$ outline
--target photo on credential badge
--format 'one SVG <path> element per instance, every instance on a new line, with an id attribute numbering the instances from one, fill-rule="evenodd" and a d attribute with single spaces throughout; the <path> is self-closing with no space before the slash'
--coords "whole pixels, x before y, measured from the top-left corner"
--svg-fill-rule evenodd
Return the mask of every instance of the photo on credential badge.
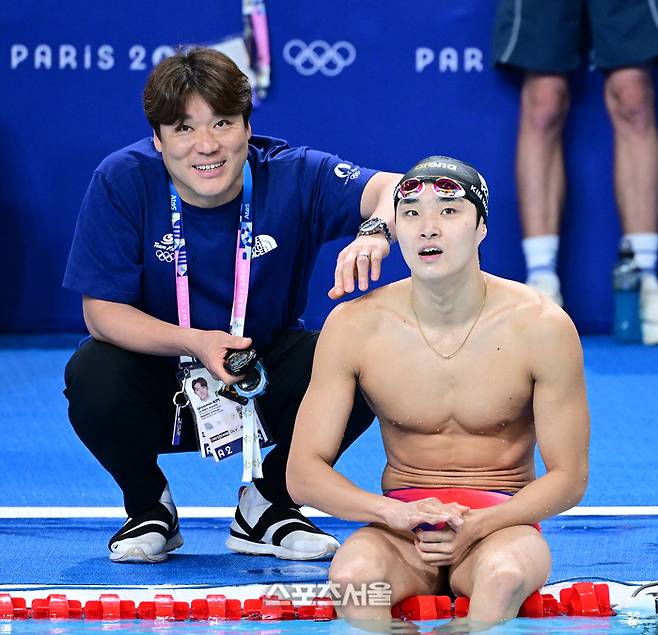
<path id="1" fill-rule="evenodd" d="M 241 452 L 242 446 L 244 406 L 218 395 L 224 383 L 212 377 L 206 368 L 197 368 L 192 370 L 185 386 L 185 391 L 188 395 L 198 434 L 200 451 L 204 458 L 211 457 L 219 461 Z M 252 403 L 248 407 L 254 408 L 254 413 L 259 442 L 262 447 L 268 444 L 268 436 Z"/>

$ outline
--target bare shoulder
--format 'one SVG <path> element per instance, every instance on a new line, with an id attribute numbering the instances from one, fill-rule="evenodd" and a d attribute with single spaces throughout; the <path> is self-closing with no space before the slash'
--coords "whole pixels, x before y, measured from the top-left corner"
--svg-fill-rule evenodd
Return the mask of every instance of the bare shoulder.
<path id="1" fill-rule="evenodd" d="M 509 318 L 508 322 L 522 342 L 528 354 L 530 364 L 535 369 L 558 361 L 563 362 L 568 361 L 577 366 L 582 364 L 582 350 L 577 329 L 569 316 L 562 308 L 540 292 L 524 284 L 489 275 L 490 284 L 494 287 L 497 298 L 497 304 L 507 308 L 505 312 Z"/>
<path id="2" fill-rule="evenodd" d="M 351 301 L 342 302 L 332 310 L 325 322 L 321 332 L 314 362 L 314 374 L 317 367 L 351 376 L 360 374 L 363 359 L 363 352 L 382 331 L 396 305 L 396 299 L 400 296 L 399 283 L 392 283 Z"/>
<path id="3" fill-rule="evenodd" d="M 325 323 L 323 330 L 337 331 L 351 338 L 355 335 L 362 336 L 376 333 L 397 311 L 408 285 L 408 280 L 402 280 L 378 288 L 356 299 L 341 303 L 332 310 Z"/>
<path id="4" fill-rule="evenodd" d="M 570 317 L 561 307 L 537 290 L 524 284 L 507 279 L 487 274 L 488 283 L 499 307 L 511 310 L 509 316 L 520 331 L 526 331 L 530 334 L 545 335 L 563 333 L 576 333 L 575 327 Z"/>

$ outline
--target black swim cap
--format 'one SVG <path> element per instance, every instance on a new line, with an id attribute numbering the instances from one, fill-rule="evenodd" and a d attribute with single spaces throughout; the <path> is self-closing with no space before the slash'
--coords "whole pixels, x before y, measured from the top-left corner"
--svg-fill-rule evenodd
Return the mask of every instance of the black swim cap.
<path id="1" fill-rule="evenodd" d="M 447 177 L 455 180 L 462 186 L 465 192 L 463 197 L 472 202 L 478 210 L 478 215 L 483 217 L 485 224 L 487 223 L 489 193 L 485 179 L 475 168 L 466 163 L 450 157 L 442 156 L 431 156 L 422 160 L 415 165 L 401 178 L 394 191 L 394 205 L 396 209 L 400 198 L 400 186 L 406 180 L 414 178 L 423 181 L 443 177 Z"/>

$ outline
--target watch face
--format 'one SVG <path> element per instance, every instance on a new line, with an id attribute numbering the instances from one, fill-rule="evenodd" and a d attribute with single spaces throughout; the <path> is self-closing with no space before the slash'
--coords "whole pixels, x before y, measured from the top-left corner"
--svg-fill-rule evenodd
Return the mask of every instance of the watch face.
<path id="1" fill-rule="evenodd" d="M 381 221 L 377 219 L 370 219 L 366 221 L 361 225 L 361 231 L 369 231 L 381 228 Z"/>
<path id="2" fill-rule="evenodd" d="M 225 368 L 231 375 L 240 375 L 253 365 L 256 359 L 256 353 L 252 348 L 247 350 L 236 350 L 230 353 L 230 354 L 225 361 Z"/>

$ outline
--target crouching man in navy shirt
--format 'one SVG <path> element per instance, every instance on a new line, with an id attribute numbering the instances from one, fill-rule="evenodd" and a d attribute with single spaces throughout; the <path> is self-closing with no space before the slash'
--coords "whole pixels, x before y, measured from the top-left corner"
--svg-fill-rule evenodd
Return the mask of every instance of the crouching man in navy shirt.
<path id="1" fill-rule="evenodd" d="M 342 236 L 358 235 L 339 255 L 332 298 L 354 290 L 356 276 L 360 289 L 378 277 L 382 258 L 389 254 L 392 190 L 399 176 L 361 168 L 333 156 L 304 147 L 291 148 L 282 140 L 252 135 L 249 119 L 252 110 L 251 91 L 247 79 L 229 58 L 211 49 L 194 49 L 162 61 L 150 75 L 144 93 L 144 110 L 155 135 L 111 154 L 97 167 L 81 207 L 63 285 L 83 295 L 84 320 L 92 337 L 71 357 L 65 375 L 70 420 L 78 436 L 122 489 L 128 520 L 109 541 L 110 559 L 117 562 L 159 562 L 183 544 L 176 510 L 166 478 L 157 463 L 159 453 L 196 450 L 199 442 L 189 408 L 181 409 L 180 444 L 171 446 L 176 409 L 171 398 L 180 389 L 176 375 L 178 359 L 195 358 L 214 377 L 230 385 L 239 380 L 223 367 L 228 350 L 255 348 L 270 378 L 268 390 L 258 398 L 258 409 L 276 444 L 262 463 L 262 475 L 243 491 L 226 545 L 234 551 L 251 554 L 270 554 L 287 559 L 317 559 L 331 557 L 340 544 L 301 514 L 286 490 L 285 469 L 297 410 L 308 384 L 318 334 L 302 330 L 299 320 L 306 303 L 310 276 L 321 244 Z M 370 425 L 374 416 L 358 391 L 338 456 Z M 247 309 L 233 294 L 246 272 Z M 252 252 L 240 249 L 240 233 Z"/>

